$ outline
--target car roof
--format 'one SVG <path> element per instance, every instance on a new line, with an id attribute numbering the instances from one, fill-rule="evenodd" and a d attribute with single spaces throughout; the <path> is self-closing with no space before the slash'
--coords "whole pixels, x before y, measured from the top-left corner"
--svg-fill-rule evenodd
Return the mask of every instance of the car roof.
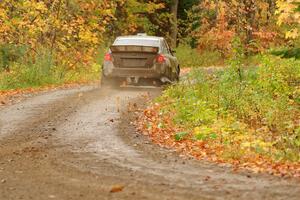
<path id="1" fill-rule="evenodd" d="M 142 40 L 155 41 L 163 39 L 163 37 L 151 36 L 146 36 L 142 35 L 144 36 L 134 35 L 129 35 L 125 36 L 121 36 L 117 37 L 115 41 L 120 40 L 137 40 L 141 39 Z"/>
<path id="2" fill-rule="evenodd" d="M 121 39 L 136 39 L 151 40 L 159 40 L 164 38 L 162 37 L 153 36 L 137 35 L 130 35 L 126 36 L 120 36 L 116 38 L 116 40 Z"/>
<path id="3" fill-rule="evenodd" d="M 141 35 L 130 35 L 128 36 L 123 36 L 117 37 L 113 44 L 114 45 L 137 45 L 148 46 L 152 46 L 159 47 L 161 44 L 162 37 L 151 36 Z"/>

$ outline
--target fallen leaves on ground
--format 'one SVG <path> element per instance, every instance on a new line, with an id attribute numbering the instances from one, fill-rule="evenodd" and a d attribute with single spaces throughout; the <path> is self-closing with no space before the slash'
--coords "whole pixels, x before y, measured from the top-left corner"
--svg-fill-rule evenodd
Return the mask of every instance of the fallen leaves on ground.
<path id="1" fill-rule="evenodd" d="M 182 68 L 180 71 L 180 75 L 183 76 L 187 75 L 192 69 L 193 68 Z"/>
<path id="2" fill-rule="evenodd" d="M 112 186 L 112 187 L 110 191 L 112 193 L 120 192 L 124 190 L 123 189 L 126 187 L 123 185 L 116 185 Z"/>
<path id="3" fill-rule="evenodd" d="M 224 145 L 216 143 L 212 144 L 205 140 L 197 140 L 187 137 L 178 139 L 178 133 L 184 133 L 188 131 L 181 127 L 180 127 L 173 122 L 172 117 L 176 114 L 171 112 L 162 114 L 161 110 L 163 106 L 157 103 L 140 112 L 138 119 L 135 124 L 138 130 L 145 135 L 149 136 L 154 143 L 166 148 L 174 148 L 180 153 L 194 157 L 200 160 L 207 160 L 212 162 L 221 164 L 228 163 L 232 166 L 234 170 L 246 169 L 256 173 L 267 173 L 278 176 L 296 177 L 300 178 L 300 162 L 295 163 L 287 161 L 278 161 L 276 162 L 269 158 L 269 157 L 254 153 L 250 151 L 245 153 L 246 154 L 235 159 L 231 157 L 227 159 L 223 157 L 225 151 L 230 151 L 235 154 L 234 150 L 239 151 L 239 149 L 232 148 L 228 150 Z"/>

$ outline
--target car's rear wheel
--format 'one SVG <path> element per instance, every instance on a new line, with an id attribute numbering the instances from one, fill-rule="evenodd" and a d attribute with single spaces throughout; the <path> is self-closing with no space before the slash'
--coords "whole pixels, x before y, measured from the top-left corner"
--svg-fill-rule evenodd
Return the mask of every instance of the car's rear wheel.
<path id="1" fill-rule="evenodd" d="M 178 65 L 175 72 L 171 72 L 171 79 L 172 83 L 178 82 L 180 77 L 180 68 Z"/>
<path id="2" fill-rule="evenodd" d="M 154 78 L 140 78 L 138 83 L 134 85 L 139 86 L 148 86 L 161 87 L 162 85 L 162 83 L 160 79 Z"/>
<path id="3" fill-rule="evenodd" d="M 177 66 L 176 75 L 175 76 L 175 80 L 178 82 L 180 78 L 180 66 Z"/>

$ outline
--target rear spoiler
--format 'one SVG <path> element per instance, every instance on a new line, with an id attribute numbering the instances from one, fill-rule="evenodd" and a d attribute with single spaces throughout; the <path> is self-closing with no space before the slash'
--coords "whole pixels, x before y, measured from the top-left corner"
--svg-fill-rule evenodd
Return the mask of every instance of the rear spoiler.
<path id="1" fill-rule="evenodd" d="M 158 47 L 142 46 L 125 45 L 118 45 L 120 46 L 115 45 L 113 46 L 111 46 L 110 49 L 112 53 L 117 52 L 138 52 L 153 53 L 157 53 L 159 52 L 159 48 Z"/>

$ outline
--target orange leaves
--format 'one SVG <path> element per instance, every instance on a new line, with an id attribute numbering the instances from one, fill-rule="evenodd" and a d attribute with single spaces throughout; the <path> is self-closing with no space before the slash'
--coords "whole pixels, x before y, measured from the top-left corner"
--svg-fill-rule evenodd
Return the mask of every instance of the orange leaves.
<path id="1" fill-rule="evenodd" d="M 200 50 L 206 50 L 219 51 L 224 56 L 230 55 L 232 49 L 231 44 L 233 37 L 239 37 L 244 45 L 247 52 L 255 53 L 260 52 L 268 48 L 276 42 L 282 44 L 284 41 L 281 32 L 274 22 L 278 19 L 275 13 L 276 7 L 274 1 L 266 1 L 258 0 L 260 1 L 248 0 L 238 1 L 234 0 L 226 1 L 212 1 L 206 0 L 201 2 L 198 8 L 200 12 L 191 13 L 190 15 L 196 19 L 200 25 L 192 33 L 195 38 L 197 38 Z M 296 30 L 292 30 L 286 35 L 293 37 L 298 34 Z M 264 32 L 268 33 L 262 37 L 257 37 L 253 34 L 258 31 L 260 36 Z M 278 0 L 278 2 L 282 2 L 282 4 L 291 4 L 292 1 Z M 288 11 L 278 8 L 278 14 L 283 15 L 283 13 Z M 269 38 L 271 32 L 277 32 L 276 37 Z"/>
<path id="2" fill-rule="evenodd" d="M 110 193 L 113 193 L 122 192 L 125 187 L 124 185 L 116 185 L 112 186 L 112 187 L 110 191 Z"/>
<path id="3" fill-rule="evenodd" d="M 41 47 L 50 49 L 60 58 L 72 60 L 75 51 L 79 51 L 83 54 L 87 54 L 86 49 L 96 49 L 102 41 L 104 32 L 106 31 L 106 27 L 113 19 L 114 12 L 111 3 L 91 1 L 80 1 L 76 0 L 68 1 L 55 1 L 51 2 L 43 1 L 30 1 L 28 0 L 17 2 L 10 0 L 3 0 L 0 5 L 0 42 L 6 44 L 10 43 L 23 45 L 31 48 L 35 52 L 39 52 Z M 85 57 L 90 61 L 94 59 L 95 51 Z M 81 64 L 87 62 L 80 60 L 75 62 Z"/>
<path id="4" fill-rule="evenodd" d="M 143 111 L 143 116 L 142 114 L 137 123 L 137 125 L 138 129 L 143 132 L 143 134 L 147 135 L 156 143 L 162 145 L 167 145 L 172 146 L 174 143 L 174 133 L 179 129 L 174 127 L 171 120 L 168 115 L 165 117 L 161 115 L 158 111 L 160 110 L 160 104 L 156 104 L 152 106 L 154 107 L 149 107 L 149 108 Z"/>
<path id="5" fill-rule="evenodd" d="M 287 176 L 300 177 L 300 162 L 293 163 L 286 161 L 275 161 L 266 156 L 257 153 L 248 148 L 240 149 L 241 145 L 241 141 L 243 141 L 243 134 L 241 134 L 240 138 L 233 138 L 230 144 L 228 144 L 222 139 L 218 140 L 214 139 L 200 140 L 193 139 L 193 134 L 189 134 L 189 129 L 185 133 L 183 127 L 180 127 L 174 123 L 172 119 L 174 115 L 173 111 L 167 112 L 162 112 L 166 106 L 163 102 L 162 104 L 153 104 L 143 111 L 140 115 L 136 123 L 137 128 L 145 135 L 149 136 L 153 142 L 163 147 L 176 149 L 179 152 L 186 155 L 190 155 L 200 160 L 204 159 L 216 163 L 228 163 L 232 165 L 234 170 L 243 169 L 250 170 L 256 173 L 267 173 L 278 176 Z M 260 145 L 265 146 L 265 142 L 255 141 Z M 255 144 L 252 144 L 250 138 L 248 144 L 256 146 Z"/>

